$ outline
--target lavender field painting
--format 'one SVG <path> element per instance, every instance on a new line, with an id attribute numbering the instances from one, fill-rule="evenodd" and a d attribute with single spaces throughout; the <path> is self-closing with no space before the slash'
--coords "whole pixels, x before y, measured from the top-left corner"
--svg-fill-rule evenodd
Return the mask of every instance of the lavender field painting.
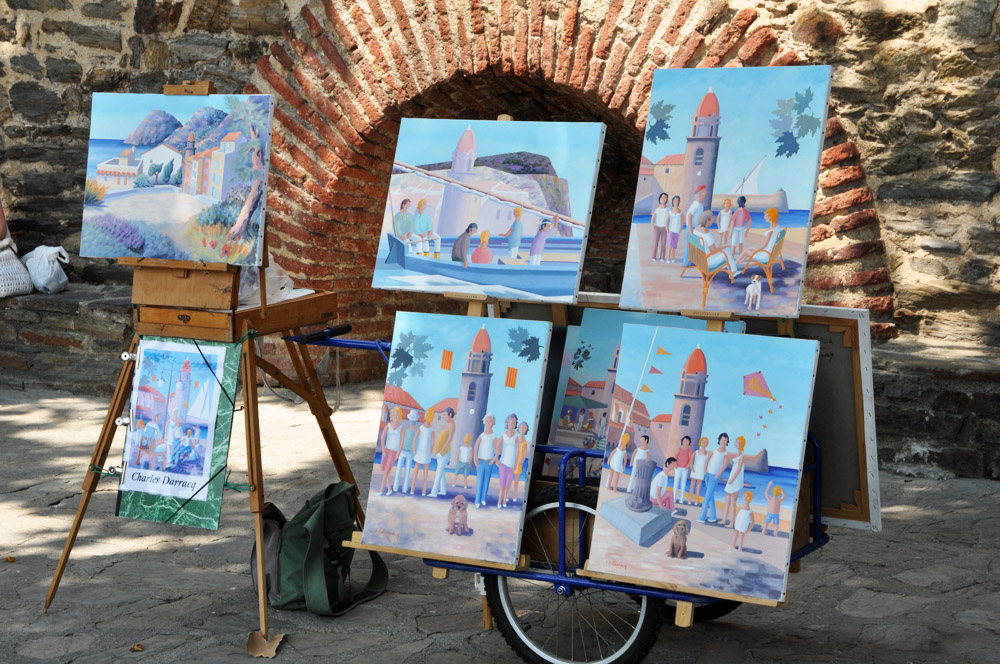
<path id="1" fill-rule="evenodd" d="M 140 257 L 260 265 L 261 259 L 273 103 L 270 95 L 235 95 L 183 96 L 95 93 L 93 99 L 80 255 L 92 257 Z"/>

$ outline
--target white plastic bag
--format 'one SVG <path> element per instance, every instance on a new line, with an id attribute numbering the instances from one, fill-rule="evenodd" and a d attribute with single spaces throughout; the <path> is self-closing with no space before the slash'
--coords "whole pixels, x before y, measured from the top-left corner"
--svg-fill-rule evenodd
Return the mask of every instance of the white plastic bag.
<path id="1" fill-rule="evenodd" d="M 68 280 L 58 262 L 69 263 L 69 256 L 61 246 L 55 247 L 41 246 L 25 255 L 23 261 L 28 269 L 31 280 L 37 291 L 45 293 L 56 293 L 64 290 Z"/>
<path id="2" fill-rule="evenodd" d="M 265 271 L 267 302 L 273 304 L 290 298 L 294 289 L 294 283 L 285 270 L 271 259 Z M 256 305 L 260 303 L 260 288 L 259 267 L 244 267 L 241 272 L 241 276 L 239 288 L 239 302 L 240 306 Z"/>

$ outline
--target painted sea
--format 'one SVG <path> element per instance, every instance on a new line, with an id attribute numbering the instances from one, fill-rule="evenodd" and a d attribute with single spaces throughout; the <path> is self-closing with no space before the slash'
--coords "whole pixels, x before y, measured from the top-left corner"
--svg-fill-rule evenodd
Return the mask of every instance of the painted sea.
<path id="1" fill-rule="evenodd" d="M 791 210 L 787 212 L 780 213 L 778 222 L 780 226 L 792 228 L 805 228 L 809 226 L 811 214 L 810 210 Z M 768 227 L 768 224 L 764 218 L 762 212 L 751 212 L 751 224 L 750 228 L 757 229 L 764 229 Z M 636 215 L 632 217 L 632 224 L 649 224 L 651 220 L 651 215 Z M 717 222 L 713 222 L 710 228 L 717 228 Z M 717 215 L 719 210 L 712 210 L 713 214 Z"/>

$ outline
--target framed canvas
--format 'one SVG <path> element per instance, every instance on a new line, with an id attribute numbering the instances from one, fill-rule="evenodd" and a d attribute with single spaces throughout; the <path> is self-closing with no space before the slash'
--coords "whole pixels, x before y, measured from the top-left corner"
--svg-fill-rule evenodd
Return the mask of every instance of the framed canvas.
<path id="1" fill-rule="evenodd" d="M 641 584 L 772 605 L 784 600 L 818 350 L 817 341 L 726 334 L 625 324 L 615 386 L 644 397 L 652 411 L 672 413 L 669 429 L 653 430 L 637 417 L 636 398 L 616 400 L 612 420 L 617 424 L 604 463 L 590 554 L 586 567 L 588 573 L 632 580 Z"/>
<path id="2" fill-rule="evenodd" d="M 609 435 L 616 426 L 611 417 L 612 404 L 617 395 L 612 391 L 630 395 L 629 388 L 615 386 L 615 377 L 621 344 L 621 330 L 626 323 L 705 330 L 706 320 L 673 315 L 622 311 L 613 309 L 589 308 L 584 310 L 580 326 L 569 328 L 552 419 L 548 434 L 549 445 L 605 450 Z M 642 398 L 636 400 L 635 417 L 643 421 L 645 426 L 662 429 L 670 425 L 670 412 L 651 414 Z M 558 477 L 560 455 L 547 454 L 543 462 L 545 476 Z M 595 480 L 601 473 L 601 462 L 596 459 L 587 459 L 587 476 Z M 739 333 L 744 329 L 743 321 L 729 321 L 724 324 L 724 332 Z M 570 477 L 578 477 L 580 462 L 575 462 L 567 469 Z"/>
<path id="3" fill-rule="evenodd" d="M 696 310 L 791 317 L 798 316 L 828 106 L 831 69 L 827 66 L 688 69 L 659 69 L 654 73 L 621 295 L 622 308 L 664 311 Z"/>
<path id="4" fill-rule="evenodd" d="M 517 562 L 547 354 L 552 324 L 544 322 L 397 312 L 362 543 L 416 555 L 482 562 L 513 567 Z"/>
<path id="5" fill-rule="evenodd" d="M 833 525 L 877 531 L 881 530 L 880 499 L 872 375 L 869 311 L 864 309 L 802 305 L 798 320 L 788 320 L 759 318 L 747 321 L 747 331 L 753 334 L 784 336 L 816 340 L 820 345 L 814 401 L 824 406 L 811 411 L 809 428 L 818 438 L 822 452 L 822 513 L 824 522 Z"/>
<path id="6" fill-rule="evenodd" d="M 502 299 L 570 303 L 576 301 L 605 129 L 601 123 L 478 121 L 404 118 L 401 123 L 372 282 L 375 288 L 441 293 L 448 292 L 481 293 Z"/>
<path id="7" fill-rule="evenodd" d="M 123 469 L 116 510 L 117 516 L 212 529 L 218 529 L 240 357 L 240 345 L 182 339 L 143 337 L 139 344 L 123 458 Z"/>
<path id="8" fill-rule="evenodd" d="M 95 93 L 93 97 L 80 254 L 89 257 L 138 257 L 261 265 L 273 107 L 271 95 L 211 95 L 205 96 Z"/>

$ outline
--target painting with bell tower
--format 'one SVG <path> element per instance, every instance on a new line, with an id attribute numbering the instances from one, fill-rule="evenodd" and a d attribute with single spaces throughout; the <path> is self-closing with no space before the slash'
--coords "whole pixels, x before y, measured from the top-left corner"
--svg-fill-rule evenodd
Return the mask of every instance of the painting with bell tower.
<path id="1" fill-rule="evenodd" d="M 661 69 L 654 72 L 620 300 L 623 308 L 663 311 L 697 310 L 757 315 L 797 317 L 799 311 L 829 98 L 830 66 L 694 69 Z"/>

